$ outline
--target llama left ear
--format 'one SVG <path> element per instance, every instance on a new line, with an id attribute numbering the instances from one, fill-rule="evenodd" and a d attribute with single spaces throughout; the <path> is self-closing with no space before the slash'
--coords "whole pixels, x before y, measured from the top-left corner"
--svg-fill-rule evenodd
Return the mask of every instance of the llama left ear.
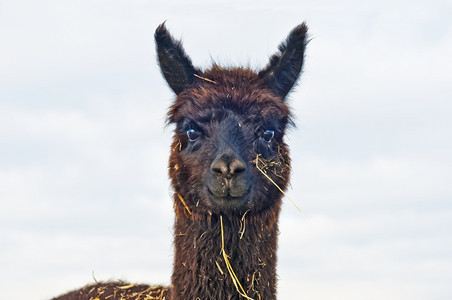
<path id="1" fill-rule="evenodd" d="M 286 40 L 279 45 L 279 53 L 274 54 L 270 59 L 269 63 L 263 70 L 259 72 L 259 75 L 277 95 L 284 99 L 296 82 L 301 72 L 303 64 L 305 50 L 307 42 L 307 25 L 303 23 L 293 29 L 288 36 Z"/>
<path id="2" fill-rule="evenodd" d="M 170 87 L 177 95 L 183 91 L 186 87 L 188 85 L 192 83 L 198 70 L 194 68 L 190 59 L 186 54 L 182 46 L 180 41 L 176 41 L 167 30 L 163 22 L 156 30 L 154 35 L 156 44 L 156 47 L 159 65 L 162 73 Z"/>

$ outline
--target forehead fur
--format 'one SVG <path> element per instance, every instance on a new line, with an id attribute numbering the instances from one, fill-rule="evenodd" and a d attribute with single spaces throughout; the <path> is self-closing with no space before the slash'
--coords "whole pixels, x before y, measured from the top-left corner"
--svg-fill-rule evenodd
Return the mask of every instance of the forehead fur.
<path id="1" fill-rule="evenodd" d="M 207 111 L 222 110 L 229 110 L 241 115 L 251 118 L 271 118 L 289 120 L 290 116 L 289 108 L 280 97 L 276 96 L 261 78 L 253 71 L 249 69 L 239 68 L 222 68 L 218 66 L 214 66 L 213 68 L 195 76 L 194 82 L 179 94 L 175 102 L 168 113 L 169 123 L 176 123 L 185 118 L 195 120 Z"/>

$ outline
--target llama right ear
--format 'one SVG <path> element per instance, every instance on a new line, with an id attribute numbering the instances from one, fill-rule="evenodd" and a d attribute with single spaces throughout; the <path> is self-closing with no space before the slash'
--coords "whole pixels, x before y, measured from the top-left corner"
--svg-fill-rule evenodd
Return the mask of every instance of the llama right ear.
<path id="1" fill-rule="evenodd" d="M 280 44 L 278 48 L 280 51 L 272 56 L 268 64 L 263 70 L 259 72 L 259 75 L 277 95 L 284 99 L 296 82 L 301 72 L 303 66 L 305 49 L 307 42 L 307 25 L 303 22 L 292 30 L 285 41 Z"/>
<path id="2" fill-rule="evenodd" d="M 185 53 L 180 41 L 176 41 L 167 30 L 163 22 L 156 30 L 154 35 L 159 65 L 162 73 L 167 82 L 171 88 L 177 95 L 183 91 L 187 85 L 191 84 L 194 79 L 194 74 L 198 72 L 193 66 L 191 60 Z"/>

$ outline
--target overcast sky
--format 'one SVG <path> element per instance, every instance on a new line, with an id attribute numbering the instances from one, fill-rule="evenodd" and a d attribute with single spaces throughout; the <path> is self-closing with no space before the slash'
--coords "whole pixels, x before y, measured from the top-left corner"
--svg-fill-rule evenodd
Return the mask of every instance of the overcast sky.
<path id="1" fill-rule="evenodd" d="M 162 78 L 156 65 L 153 35 L 155 28 L 164 20 L 174 36 L 181 38 L 195 65 L 207 69 L 213 60 L 224 65 L 244 65 L 259 70 L 292 28 L 303 21 L 308 23 L 312 40 L 308 46 L 304 75 L 289 99 L 298 125 L 287 137 L 293 156 L 292 187 L 288 194 L 305 211 L 303 217 L 289 201 L 285 201 L 280 222 L 279 264 L 279 299 L 452 299 L 452 102 L 452 5 L 450 1 L 383 0 L 375 1 L 298 1 L 292 0 L 260 1 L 111 1 L 107 0 L 49 1 L 2 0 L 0 4 L 0 275 L 1 299 L 46 299 L 93 281 L 93 273 L 97 280 L 122 279 L 137 282 L 169 284 L 172 267 L 172 193 L 167 176 L 167 163 L 172 127 L 165 127 L 165 112 L 174 97 Z"/>

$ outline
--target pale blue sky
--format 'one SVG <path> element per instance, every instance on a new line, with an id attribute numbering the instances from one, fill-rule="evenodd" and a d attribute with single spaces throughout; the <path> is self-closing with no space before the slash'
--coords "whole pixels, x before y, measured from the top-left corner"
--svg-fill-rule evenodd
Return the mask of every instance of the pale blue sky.
<path id="1" fill-rule="evenodd" d="M 92 271 L 98 280 L 117 279 L 153 283 L 169 283 L 172 266 L 172 205 L 166 167 L 172 127 L 165 128 L 165 113 L 173 98 L 156 67 L 153 31 L 163 20 L 174 35 L 183 39 L 185 48 L 196 65 L 206 69 L 213 59 L 220 64 L 247 65 L 259 70 L 294 26 L 304 21 L 308 23 L 312 40 L 308 47 L 304 75 L 290 98 L 298 124 L 288 137 L 293 159 L 292 189 L 288 193 L 304 211 L 304 217 L 286 200 L 281 217 L 279 255 L 279 299 L 450 299 L 452 295 L 452 157 L 452 87 L 452 4 L 448 1 L 277 1 L 189 1 L 24 1 L 3 0 L 0 5 L 0 276 L 2 299 L 45 299 L 92 281 Z"/>

